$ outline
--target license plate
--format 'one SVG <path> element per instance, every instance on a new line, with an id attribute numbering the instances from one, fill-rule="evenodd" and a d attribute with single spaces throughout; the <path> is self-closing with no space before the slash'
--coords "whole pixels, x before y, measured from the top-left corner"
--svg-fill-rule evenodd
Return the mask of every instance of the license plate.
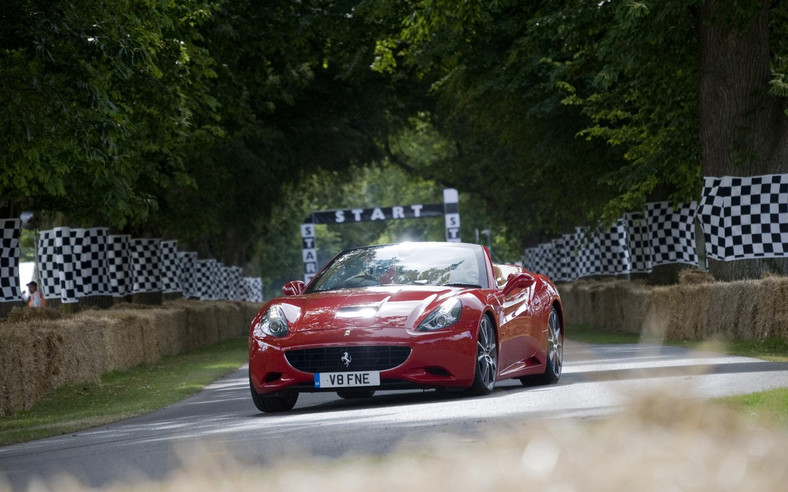
<path id="1" fill-rule="evenodd" d="M 380 386 L 380 376 L 378 371 L 367 371 L 365 372 L 343 372 L 315 373 L 314 378 L 314 382 L 315 388 L 359 387 L 370 386 Z"/>

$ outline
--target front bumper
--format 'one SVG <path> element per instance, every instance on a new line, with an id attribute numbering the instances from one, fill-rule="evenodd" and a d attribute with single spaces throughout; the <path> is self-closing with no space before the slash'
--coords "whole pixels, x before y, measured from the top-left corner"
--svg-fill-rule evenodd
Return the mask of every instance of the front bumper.
<path id="1" fill-rule="evenodd" d="M 419 332 L 396 328 L 358 328 L 346 330 L 324 330 L 294 333 L 282 338 L 250 336 L 249 368 L 252 387 L 260 394 L 288 391 L 308 392 L 321 391 L 336 391 L 336 389 L 319 389 L 314 387 L 314 373 L 296 369 L 287 361 L 286 352 L 290 350 L 304 350 L 327 347 L 347 348 L 362 347 L 410 347 L 410 355 L 398 366 L 380 371 L 381 385 L 373 388 L 382 389 L 429 388 L 442 387 L 465 388 L 471 385 L 475 376 L 476 358 L 476 325 L 469 326 L 459 323 L 447 329 L 434 332 Z M 351 365 L 346 371 L 355 370 Z"/>

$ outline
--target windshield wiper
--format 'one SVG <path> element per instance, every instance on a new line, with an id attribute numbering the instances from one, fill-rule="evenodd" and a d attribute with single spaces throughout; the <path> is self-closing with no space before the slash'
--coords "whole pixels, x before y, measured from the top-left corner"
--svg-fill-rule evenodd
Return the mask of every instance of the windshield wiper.
<path id="1" fill-rule="evenodd" d="M 468 283 L 452 282 L 448 283 L 442 284 L 442 286 L 457 287 L 477 288 L 481 288 L 481 285 Z"/>

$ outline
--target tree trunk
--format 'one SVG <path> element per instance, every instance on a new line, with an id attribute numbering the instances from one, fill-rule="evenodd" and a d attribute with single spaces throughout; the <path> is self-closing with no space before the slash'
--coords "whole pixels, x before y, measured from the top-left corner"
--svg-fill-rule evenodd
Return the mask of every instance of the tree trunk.
<path id="1" fill-rule="evenodd" d="M 728 0 L 706 0 L 698 5 L 696 12 L 699 36 L 699 68 L 700 140 L 703 176 L 753 176 L 788 172 L 788 119 L 785 114 L 788 99 L 767 94 L 771 77 L 769 33 L 770 0 L 754 0 L 749 19 L 743 18 L 743 8 Z M 709 259 L 709 270 L 719 280 L 730 280 L 758 277 L 767 269 L 788 272 L 786 259 L 744 260 L 725 262 Z"/>

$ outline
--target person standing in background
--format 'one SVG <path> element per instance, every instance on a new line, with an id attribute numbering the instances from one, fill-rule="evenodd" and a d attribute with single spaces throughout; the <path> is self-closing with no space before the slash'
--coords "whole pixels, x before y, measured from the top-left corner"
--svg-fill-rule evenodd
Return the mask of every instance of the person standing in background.
<path id="1" fill-rule="evenodd" d="M 23 292 L 22 297 L 27 303 L 29 307 L 46 307 L 46 301 L 41 293 L 37 288 L 37 284 L 34 280 L 25 285 L 28 287 L 29 292 Z"/>

